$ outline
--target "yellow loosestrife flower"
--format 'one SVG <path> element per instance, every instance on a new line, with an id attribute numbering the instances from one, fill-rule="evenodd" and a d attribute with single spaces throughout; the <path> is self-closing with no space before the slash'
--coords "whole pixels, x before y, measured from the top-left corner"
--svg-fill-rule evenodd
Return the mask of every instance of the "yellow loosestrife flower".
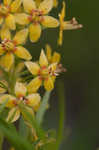
<path id="1" fill-rule="evenodd" d="M 42 30 L 42 26 L 44 28 L 54 28 L 58 26 L 59 25 L 59 21 L 55 18 L 51 16 L 48 15 L 48 14 L 51 10 L 53 7 L 53 0 L 45 0 L 40 3 L 38 7 L 36 3 L 34 0 L 23 0 L 23 4 L 25 13 L 20 13 L 16 14 L 16 22 L 21 25 L 28 25 L 29 33 L 29 35 L 31 42 L 36 42 L 40 38 Z"/>
<path id="2" fill-rule="evenodd" d="M 1 69 L 0 71 L 0 79 L 1 77 L 0 84 L 0 94 L 4 94 L 3 93 L 9 92 L 9 85 L 7 80 L 5 80 L 4 75 Z M 24 68 L 25 67 L 24 62 L 22 62 L 18 63 L 18 65 L 16 67 L 15 71 L 15 75 L 17 78 L 16 79 L 17 81 L 21 81 L 23 79 L 20 77 L 20 73 Z"/>
<path id="3" fill-rule="evenodd" d="M 28 51 L 27 49 L 20 45 L 24 44 L 28 34 L 28 30 L 26 29 L 21 30 L 18 32 L 16 34 L 12 39 L 10 33 L 7 29 L 6 27 L 6 31 L 1 33 L 2 43 L 1 41 L 0 48 L 0 57 L 1 55 L 0 61 L 0 65 L 5 68 L 6 71 L 9 71 L 12 66 L 14 62 L 14 55 L 15 55 L 20 58 L 22 59 L 29 60 L 32 58 L 32 57 Z"/>
<path id="4" fill-rule="evenodd" d="M 73 20 L 68 21 L 64 21 L 66 10 L 66 6 L 64 1 L 63 3 L 63 7 L 60 14 L 59 15 L 60 25 L 60 29 L 58 43 L 60 45 L 62 45 L 63 37 L 63 30 L 72 30 L 82 28 L 82 26 L 80 23 L 79 25 L 75 18 L 71 19 Z"/>
<path id="5" fill-rule="evenodd" d="M 50 46 L 50 45 L 47 44 L 46 47 L 46 55 L 49 63 L 55 63 L 59 64 L 61 57 L 61 56 L 58 52 L 54 52 L 52 56 L 52 50 Z"/>
<path id="6" fill-rule="evenodd" d="M 55 72 L 56 76 L 53 76 L 53 80 L 55 81 L 57 75 L 58 76 L 60 73 L 68 71 L 65 69 L 67 68 L 64 68 L 60 62 L 61 58 L 61 55 L 57 52 L 55 51 L 52 55 L 52 50 L 50 45 L 47 44 L 46 47 L 46 54 L 48 61 L 50 64 L 57 63 L 57 67 Z"/>
<path id="7" fill-rule="evenodd" d="M 13 0 L 15 1 L 9 0 L 3 0 L 3 3 L 0 4 L 0 21 L 1 31 L 2 31 L 4 27 L 2 26 L 5 26 L 10 29 L 13 30 L 17 29 L 16 28 L 15 13 L 17 12 L 21 5 L 22 1 L 23 0 Z"/>
<path id="8" fill-rule="evenodd" d="M 1 81 L 0 79 L 0 94 L 2 94 L 6 92 L 7 90 L 8 89 L 4 88 L 4 86 L 7 87 L 8 85 L 6 81 L 2 79 Z"/>
<path id="9" fill-rule="evenodd" d="M 8 101 L 6 105 L 7 108 L 11 108 L 10 109 L 7 120 L 8 122 L 12 114 L 13 115 L 14 113 L 14 117 L 11 122 L 14 122 L 19 119 L 21 111 L 20 110 L 18 106 L 20 103 L 24 103 L 24 105 L 25 105 L 27 109 L 29 109 L 28 107 L 32 108 L 34 110 L 32 111 L 37 111 L 37 106 L 39 109 L 38 105 L 39 107 L 41 98 L 39 94 L 38 93 L 32 94 L 34 93 L 28 94 L 27 95 L 27 90 L 26 86 L 22 83 L 18 82 L 16 82 L 15 89 L 15 95 L 4 94 L 0 96 L 0 104 L 3 104 L 8 98 Z"/>
<path id="10" fill-rule="evenodd" d="M 58 5 L 58 0 L 53 0 L 54 6 L 55 7 L 59 6 Z"/>
<path id="11" fill-rule="evenodd" d="M 43 50 L 42 49 L 40 56 L 39 61 L 38 63 L 29 61 L 25 62 L 25 64 L 30 72 L 31 72 L 34 77 L 35 75 L 35 77 L 27 86 L 29 92 L 35 92 L 39 89 L 42 84 L 43 84 L 45 89 L 48 91 L 52 90 L 54 88 L 54 84 L 55 78 L 58 74 L 57 70 L 58 68 L 57 62 L 54 62 L 50 64 Z"/>
<path id="12" fill-rule="evenodd" d="M 3 73 L 1 69 L 0 72 L 0 94 L 7 92 L 5 91 L 7 90 L 3 87 L 6 86 L 7 86 L 7 84 L 5 80 L 3 78 Z"/>
<path id="13" fill-rule="evenodd" d="M 56 7 L 58 6 L 58 0 L 53 0 L 53 6 Z M 40 4 L 40 3 L 44 0 L 35 0 L 38 7 Z"/>
<path id="14" fill-rule="evenodd" d="M 39 6 L 42 1 L 43 0 L 35 0 L 37 6 Z"/>

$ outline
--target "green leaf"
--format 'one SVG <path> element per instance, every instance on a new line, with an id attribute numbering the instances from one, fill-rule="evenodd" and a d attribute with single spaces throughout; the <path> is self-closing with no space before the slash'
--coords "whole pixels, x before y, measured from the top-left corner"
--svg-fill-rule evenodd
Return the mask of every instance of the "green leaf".
<path id="1" fill-rule="evenodd" d="M 45 137 L 45 132 L 43 130 L 38 124 L 35 118 L 35 116 L 34 116 L 29 112 L 27 110 L 24 105 L 25 104 L 19 104 L 19 107 L 22 113 L 24 113 L 24 114 L 27 119 L 26 121 L 31 125 L 33 129 L 35 129 L 36 132 L 38 137 L 41 139 Z"/>
<path id="2" fill-rule="evenodd" d="M 47 106 L 51 92 L 49 92 L 47 91 L 44 96 L 39 109 L 36 115 L 36 119 L 39 125 L 41 125 L 43 121 L 45 112 L 46 112 L 47 108 Z"/>
<path id="3" fill-rule="evenodd" d="M 19 127 L 19 131 L 20 135 L 26 138 L 27 139 L 28 134 L 28 130 L 26 125 L 22 117 L 20 117 Z"/>
<path id="4" fill-rule="evenodd" d="M 14 147 L 18 150 L 34 150 L 34 148 L 24 137 L 19 135 L 16 130 L 14 126 L 11 124 L 9 124 L 2 119 L 0 117 L 0 129 L 4 135 L 12 145 Z"/>

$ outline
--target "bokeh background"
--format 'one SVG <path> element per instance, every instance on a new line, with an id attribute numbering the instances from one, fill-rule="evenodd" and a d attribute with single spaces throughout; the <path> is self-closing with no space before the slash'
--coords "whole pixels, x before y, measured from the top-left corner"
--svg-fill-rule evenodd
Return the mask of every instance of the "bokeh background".
<path id="1" fill-rule="evenodd" d="M 62 150 L 96 150 L 99 145 L 99 38 L 98 40 L 99 34 L 99 14 L 98 10 L 99 4 L 99 0 L 66 0 L 67 13 L 66 19 L 68 20 L 72 18 L 72 17 L 76 17 L 79 22 L 83 24 L 83 29 L 72 31 L 64 31 L 64 40 L 62 48 L 55 45 L 57 44 L 58 30 L 56 29 L 48 29 L 44 31 L 41 38 L 39 43 L 32 45 L 30 43 L 26 46 L 30 46 L 31 52 L 34 56 L 34 59 L 38 58 L 40 51 L 41 47 L 44 48 L 46 43 L 48 43 L 52 46 L 53 50 L 59 51 L 62 55 L 62 62 L 65 68 L 66 67 L 68 71 L 63 75 L 61 77 L 64 82 L 65 86 L 65 105 L 66 103 L 65 110 L 66 114 L 65 115 L 65 121 L 64 138 L 62 146 Z M 51 99 L 51 107 L 46 115 L 45 126 L 48 126 L 50 128 L 57 128 L 58 120 L 59 116 L 58 111 L 58 103 L 56 94 L 58 93 L 54 90 Z M 57 15 L 55 8 L 51 14 Z M 59 7 L 59 11 L 62 6 L 60 2 Z"/>

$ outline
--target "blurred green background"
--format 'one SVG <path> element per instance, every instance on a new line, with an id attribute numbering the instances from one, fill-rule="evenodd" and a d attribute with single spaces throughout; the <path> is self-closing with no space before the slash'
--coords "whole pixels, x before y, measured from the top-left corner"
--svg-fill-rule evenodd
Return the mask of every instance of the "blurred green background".
<path id="1" fill-rule="evenodd" d="M 84 25 L 83 29 L 72 31 L 64 31 L 64 41 L 62 47 L 56 47 L 58 34 L 58 29 L 48 29 L 43 32 L 39 44 L 33 44 L 29 43 L 26 47 L 30 46 L 31 52 L 33 55 L 35 60 L 39 57 L 40 50 L 43 46 L 44 49 L 46 43 L 48 43 L 52 46 L 53 50 L 59 51 L 62 55 L 62 62 L 64 66 L 68 70 L 65 74 L 61 76 L 65 84 L 65 96 L 66 110 L 65 121 L 64 138 L 62 148 L 62 150 L 68 149 L 69 150 L 96 150 L 99 145 L 99 121 L 98 117 L 99 111 L 99 70 L 98 72 L 99 64 L 99 43 L 98 39 L 99 35 L 99 14 L 98 10 L 99 4 L 99 0 L 66 0 L 67 8 L 67 20 L 71 19 L 72 17 L 76 17 L 79 22 Z M 50 128 L 57 128 L 58 120 L 58 103 L 56 93 L 56 91 L 53 91 L 51 102 L 51 107 L 46 115 L 45 126 L 48 126 Z M 61 0 L 60 0 L 59 9 L 60 10 L 62 6 Z M 57 15 L 55 8 L 52 13 Z"/>

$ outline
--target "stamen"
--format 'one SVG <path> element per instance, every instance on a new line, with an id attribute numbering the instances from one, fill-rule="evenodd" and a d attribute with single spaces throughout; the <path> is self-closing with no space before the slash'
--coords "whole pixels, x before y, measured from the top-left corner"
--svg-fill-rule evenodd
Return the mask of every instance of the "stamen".
<path id="1" fill-rule="evenodd" d="M 78 24 L 78 22 L 74 16 L 71 21 L 71 25 L 72 24 L 75 26 L 77 26 L 77 28 L 82 28 L 84 26 L 82 24 Z"/>
<path id="2" fill-rule="evenodd" d="M 13 100 L 13 103 L 16 107 L 17 105 L 17 101 L 15 100 Z"/>
<path id="3" fill-rule="evenodd" d="M 41 76 L 39 76 L 39 79 L 41 80 L 45 79 Z"/>

